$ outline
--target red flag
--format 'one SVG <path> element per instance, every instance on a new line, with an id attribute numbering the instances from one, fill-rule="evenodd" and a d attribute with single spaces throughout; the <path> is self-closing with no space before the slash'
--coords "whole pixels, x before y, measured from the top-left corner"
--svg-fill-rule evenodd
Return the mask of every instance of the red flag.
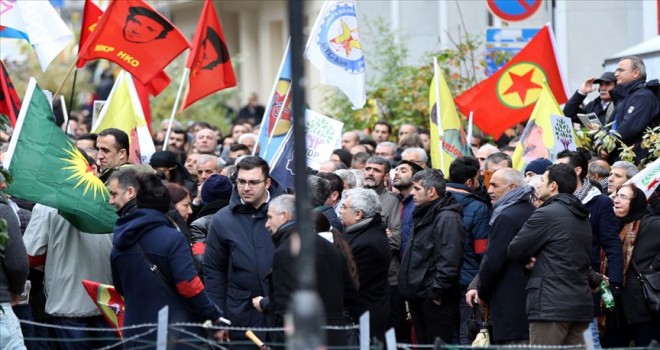
<path id="1" fill-rule="evenodd" d="M 206 0 L 193 40 L 193 47 L 186 66 L 191 69 L 185 98 L 182 105 L 182 111 L 196 101 L 205 97 L 214 92 L 236 86 L 236 78 L 233 70 L 224 35 L 212 1 Z"/>
<path id="2" fill-rule="evenodd" d="M 142 82 L 146 84 L 168 65 L 175 58 L 190 45 L 181 32 L 168 20 L 157 12 L 142 0 L 114 0 L 110 4 L 79 54 L 80 59 L 87 60 L 102 58 L 115 62 Z M 78 67 L 83 66 L 79 60 Z"/>
<path id="3" fill-rule="evenodd" d="M 9 119 L 12 126 L 15 126 L 18 115 L 21 107 L 21 103 L 19 98 L 3 62 L 0 60 L 0 66 L 2 66 L 2 71 L 0 77 L 0 113 L 6 115 Z"/>
<path id="4" fill-rule="evenodd" d="M 83 16 L 80 34 L 79 46 L 78 51 L 81 52 L 87 39 L 89 38 L 96 27 L 100 19 L 103 14 L 103 10 L 98 6 L 91 0 L 85 0 L 83 12 Z M 78 65 L 80 67 L 86 63 L 86 61 L 79 58 Z M 81 60 L 85 62 L 80 63 Z"/>
<path id="5" fill-rule="evenodd" d="M 485 133 L 499 138 L 506 129 L 529 119 L 535 104 L 540 95 L 544 80 L 547 81 L 559 105 L 567 101 L 567 89 L 559 68 L 552 31 L 549 26 L 545 26 L 525 47 L 504 66 L 490 77 L 476 85 L 455 99 L 456 104 L 463 114 L 468 115 L 472 110 L 474 123 Z"/>
<path id="6" fill-rule="evenodd" d="M 102 313 L 107 322 L 115 329 L 120 338 L 123 338 L 122 330 L 124 322 L 124 298 L 115 290 L 114 286 L 103 284 L 93 281 L 87 280 L 83 280 L 82 283 L 86 291 L 90 297 L 96 304 L 97 307 Z"/>

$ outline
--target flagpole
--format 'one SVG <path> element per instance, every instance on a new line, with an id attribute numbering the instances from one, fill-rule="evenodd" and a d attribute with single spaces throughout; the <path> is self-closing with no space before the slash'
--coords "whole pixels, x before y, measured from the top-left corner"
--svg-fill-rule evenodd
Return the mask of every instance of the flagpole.
<path id="1" fill-rule="evenodd" d="M 189 73 L 189 68 L 185 67 L 182 74 L 180 83 L 171 114 L 168 126 L 162 149 L 162 151 L 166 151 L 172 128 L 172 126 L 176 112 L 185 82 L 185 80 Z"/>
<path id="2" fill-rule="evenodd" d="M 78 54 L 75 59 L 73 61 L 71 65 L 64 78 L 57 89 L 53 95 L 54 96 L 58 95 L 71 73 L 74 69 L 78 60 Z"/>
<path id="3" fill-rule="evenodd" d="M 73 80 L 72 89 L 71 94 L 69 100 L 69 105 L 72 109 L 75 90 L 75 89 L 77 78 L 77 70 L 78 72 L 77 68 L 74 73 Z"/>
<path id="4" fill-rule="evenodd" d="M 467 142 L 468 146 L 471 146 L 471 142 L 473 137 L 473 111 L 470 111 L 469 116 L 468 123 L 467 138 Z"/>
<path id="5" fill-rule="evenodd" d="M 439 67 L 437 57 L 433 57 L 434 69 L 435 86 L 436 108 L 436 112 L 438 128 L 438 135 L 440 139 L 440 153 L 441 169 L 444 173 L 445 166 L 444 156 L 442 152 L 443 148 L 444 131 L 442 123 L 442 117 L 440 107 L 440 98 L 439 71 Z"/>

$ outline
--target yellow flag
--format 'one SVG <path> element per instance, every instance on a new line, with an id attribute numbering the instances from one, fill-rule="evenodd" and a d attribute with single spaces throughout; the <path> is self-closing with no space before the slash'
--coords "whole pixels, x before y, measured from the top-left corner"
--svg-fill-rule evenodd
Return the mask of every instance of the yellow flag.
<path id="1" fill-rule="evenodd" d="M 155 151 L 155 147 L 151 136 L 148 129 L 141 104 L 131 76 L 130 74 L 122 70 L 118 76 L 110 93 L 108 99 L 99 113 L 99 118 L 95 121 L 92 132 L 97 133 L 105 129 L 112 128 L 116 128 L 122 130 L 129 136 L 130 144 L 130 152 L 129 159 L 132 164 L 141 164 L 148 163 L 151 156 Z"/>
<path id="2" fill-rule="evenodd" d="M 534 108 L 512 157 L 513 163 L 513 168 L 522 171 L 526 165 L 534 159 L 541 158 L 551 159 L 551 151 L 554 147 L 555 140 L 554 140 L 551 115 L 555 115 L 564 116 L 560 108 L 548 85 L 544 81 L 542 90 Z"/>
<path id="3" fill-rule="evenodd" d="M 449 167 L 452 161 L 458 157 L 471 155 L 466 139 L 453 99 L 445 79 L 440 69 L 437 68 L 437 62 L 434 62 L 435 68 L 435 75 L 431 83 L 429 96 L 430 106 L 430 119 L 431 163 L 433 168 L 442 170 L 447 178 L 449 174 Z M 435 104 L 439 99 L 439 107 Z M 441 118 L 438 118 L 439 111 Z"/>

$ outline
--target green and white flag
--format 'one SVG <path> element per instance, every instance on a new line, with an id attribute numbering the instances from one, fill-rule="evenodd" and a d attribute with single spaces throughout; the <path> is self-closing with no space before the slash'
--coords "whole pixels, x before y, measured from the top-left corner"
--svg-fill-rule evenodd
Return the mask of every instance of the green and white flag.
<path id="1" fill-rule="evenodd" d="M 32 201 L 58 209 L 60 215 L 81 231 L 91 233 L 105 233 L 112 232 L 117 218 L 114 207 L 108 203 L 109 194 L 102 181 L 98 179 L 84 157 L 65 133 L 56 125 L 50 104 L 45 94 L 37 85 L 35 80 L 31 77 L 23 102 L 8 152 L 5 165 L 14 179 L 6 191 L 13 196 Z"/>

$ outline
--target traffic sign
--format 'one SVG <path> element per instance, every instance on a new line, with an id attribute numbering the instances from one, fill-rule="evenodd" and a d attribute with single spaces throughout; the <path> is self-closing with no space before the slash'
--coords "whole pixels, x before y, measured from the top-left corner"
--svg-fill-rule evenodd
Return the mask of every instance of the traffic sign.
<path id="1" fill-rule="evenodd" d="M 486 52 L 485 56 L 486 66 L 486 75 L 489 76 L 496 72 L 500 68 L 507 63 L 510 58 L 514 56 L 539 32 L 540 28 L 488 28 L 486 32 Z M 508 56 L 507 60 L 496 60 L 496 58 L 501 58 L 504 53 Z"/>
<path id="2" fill-rule="evenodd" d="M 487 0 L 487 5 L 490 11 L 496 16 L 505 21 L 522 21 L 532 16 L 540 7 L 542 3 L 542 0 Z"/>

